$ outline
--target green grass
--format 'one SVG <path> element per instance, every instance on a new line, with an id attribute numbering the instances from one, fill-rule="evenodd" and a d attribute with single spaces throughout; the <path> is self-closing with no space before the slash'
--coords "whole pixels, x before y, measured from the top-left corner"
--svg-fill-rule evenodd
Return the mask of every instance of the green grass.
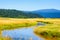
<path id="1" fill-rule="evenodd" d="M 0 40 L 12 40 L 7 37 L 2 37 L 2 31 L 5 30 L 13 30 L 14 29 L 27 27 L 35 26 L 37 23 L 36 21 L 29 19 L 23 19 L 11 18 L 0 18 Z"/>
<path id="2" fill-rule="evenodd" d="M 12 40 L 12 38 L 8 37 L 0 37 L 0 40 Z"/>
<path id="3" fill-rule="evenodd" d="M 28 19 L 20 19 L 8 18 L 0 18 L 0 30 L 7 30 L 19 28 L 28 27 L 36 25 L 38 23 L 36 21 Z"/>
<path id="4" fill-rule="evenodd" d="M 27 23 L 15 24 L 6 24 L 0 25 L 0 30 L 7 30 L 19 28 L 28 27 L 36 25 L 36 22 L 32 23 Z"/>
<path id="5" fill-rule="evenodd" d="M 39 21 L 46 24 L 45 26 L 40 26 L 34 29 L 34 32 L 38 35 L 44 37 L 42 38 L 47 38 L 48 39 L 49 38 L 53 40 L 53 39 L 54 37 L 55 39 L 54 40 L 56 39 L 59 40 L 60 40 L 60 19 L 48 19 L 40 18 L 42 19 L 37 18 L 33 19 L 24 19 L 12 18 L 0 18 L 0 33 L 1 35 L 1 31 L 6 30 L 16 29 L 19 28 L 28 27 L 35 26 L 37 23 Z M 2 39 L 1 37 L 0 39 Z M 5 39 L 4 37 L 3 39 Z"/>
<path id="6" fill-rule="evenodd" d="M 34 33 L 39 36 L 46 39 L 47 40 L 60 40 L 60 21 L 59 20 L 57 21 L 52 21 L 52 23 L 54 24 L 47 24 L 43 26 L 40 26 L 34 29 Z M 51 21 L 47 21 L 50 22 L 51 22 Z M 59 22 L 58 23 L 58 21 L 59 21 Z"/>

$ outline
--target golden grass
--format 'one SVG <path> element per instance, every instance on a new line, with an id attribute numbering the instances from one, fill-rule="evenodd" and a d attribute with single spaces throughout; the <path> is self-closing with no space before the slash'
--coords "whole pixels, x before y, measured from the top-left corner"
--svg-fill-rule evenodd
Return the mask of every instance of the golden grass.
<path id="1" fill-rule="evenodd" d="M 34 19 L 31 18 L 31 19 L 18 19 L 18 18 L 0 18 L 0 27 L 1 29 L 5 29 L 3 27 L 6 27 L 6 29 L 9 29 L 9 28 L 15 28 L 16 27 L 16 28 L 19 28 L 19 25 L 20 27 L 23 27 L 23 26 L 32 26 L 37 24 L 37 21 L 40 21 L 40 22 L 43 21 L 43 22 L 49 22 L 49 23 L 60 24 L 60 19 L 50 19 L 50 18 L 47 19 L 47 18 L 34 18 Z M 14 27 L 14 26 L 16 26 Z M 10 26 L 10 27 L 9 26 Z M 9 28 L 8 27 L 9 27 Z"/>
<path id="2" fill-rule="evenodd" d="M 40 26 L 34 29 L 34 33 L 46 39 L 47 40 L 60 40 L 60 19 L 56 19 L 58 18 L 54 19 L 46 19 L 42 21 L 52 23 L 54 24 L 47 24 L 43 26 Z"/>
<path id="3" fill-rule="evenodd" d="M 0 30 L 9 29 L 19 28 L 24 27 L 32 26 L 36 25 L 37 22 L 35 20 L 31 19 L 23 19 L 11 18 L 0 18 Z"/>
<path id="4" fill-rule="evenodd" d="M 7 36 L 8 37 L 1 37 L 0 40 L 12 40 L 12 38 L 11 38 Z"/>
<path id="5" fill-rule="evenodd" d="M 40 26 L 36 28 L 35 28 L 34 32 L 38 34 L 39 35 L 41 34 L 39 33 L 47 32 L 48 32 L 48 33 L 47 37 L 52 37 L 51 33 L 52 34 L 58 33 L 59 36 L 60 32 L 60 19 L 58 18 L 53 18 L 55 19 L 51 18 L 40 18 L 28 19 L 24 19 L 12 18 L 0 18 L 0 30 L 12 29 L 25 27 L 29 27 L 37 24 L 38 21 L 43 22 L 48 22 L 53 24 L 47 24 L 44 26 Z M 46 37 L 46 33 L 45 34 L 45 39 Z M 49 34 L 49 32 L 50 32 L 50 33 Z M 43 36 L 44 38 L 44 35 Z M 49 38 L 47 38 L 47 39 L 48 39 Z M 52 38 L 50 38 L 50 39 L 51 39 Z M 53 39 L 54 39 L 54 38 L 53 37 Z"/>

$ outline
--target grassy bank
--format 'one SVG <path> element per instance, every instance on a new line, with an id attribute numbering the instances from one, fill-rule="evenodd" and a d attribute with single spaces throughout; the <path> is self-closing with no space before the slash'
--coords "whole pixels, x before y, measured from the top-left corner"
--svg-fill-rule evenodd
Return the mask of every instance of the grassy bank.
<path id="1" fill-rule="evenodd" d="M 34 33 L 41 37 L 46 39 L 47 40 L 60 40 L 60 19 L 49 19 L 51 20 L 47 19 L 43 21 L 45 22 L 49 22 L 53 24 L 47 24 L 44 26 L 40 26 L 34 29 Z"/>
<path id="2" fill-rule="evenodd" d="M 8 37 L 0 37 L 0 40 L 12 40 L 12 38 L 11 38 L 7 36 Z"/>
<path id="3" fill-rule="evenodd" d="M 33 26 L 37 24 L 37 22 L 41 22 L 47 24 L 44 26 L 40 26 L 34 29 L 34 32 L 40 36 L 47 39 L 53 39 L 51 40 L 55 39 L 53 40 L 57 39 L 60 40 L 60 19 L 55 19 L 57 18 L 53 19 L 47 18 L 49 19 L 45 18 L 33 18 L 35 19 L 31 18 L 29 19 L 25 19 L 13 18 L 0 18 L 0 33 L 1 35 L 1 31 L 5 30 L 9 30 L 19 28 L 28 27 Z M 4 38 L 0 38 L 1 39 L 6 39 Z"/>
<path id="4" fill-rule="evenodd" d="M 37 22 L 33 20 L 27 19 L 21 19 L 9 18 L 0 18 L 0 30 L 13 29 L 17 28 L 28 27 L 36 25 Z"/>
<path id="5" fill-rule="evenodd" d="M 2 31 L 5 30 L 17 29 L 18 28 L 29 27 L 33 26 L 37 24 L 37 22 L 32 19 L 24 19 L 12 18 L 0 18 L 0 40 L 11 40 L 11 38 L 7 38 L 10 36 L 6 37 L 2 37 Z"/>

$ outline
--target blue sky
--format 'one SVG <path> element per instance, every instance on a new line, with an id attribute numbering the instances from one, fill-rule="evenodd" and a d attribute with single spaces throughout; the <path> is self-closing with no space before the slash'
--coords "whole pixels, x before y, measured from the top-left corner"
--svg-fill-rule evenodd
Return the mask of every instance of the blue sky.
<path id="1" fill-rule="evenodd" d="M 59 9 L 60 11 L 60 0 L 0 0 L 0 9 L 14 9 L 27 11 L 37 10 L 44 9 Z"/>

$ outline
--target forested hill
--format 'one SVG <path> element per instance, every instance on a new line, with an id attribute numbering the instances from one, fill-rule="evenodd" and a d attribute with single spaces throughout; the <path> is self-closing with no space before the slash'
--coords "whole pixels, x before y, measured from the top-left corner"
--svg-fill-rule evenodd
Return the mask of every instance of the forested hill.
<path id="1" fill-rule="evenodd" d="M 60 10 L 56 9 L 43 9 L 41 10 L 37 10 L 32 12 L 35 13 L 36 13 L 43 16 L 45 18 L 60 18 Z"/>
<path id="2" fill-rule="evenodd" d="M 17 10 L 9 9 L 0 9 L 0 17 L 4 17 L 15 18 L 42 18 L 42 16 L 38 14 L 30 12 L 26 12 Z"/>

